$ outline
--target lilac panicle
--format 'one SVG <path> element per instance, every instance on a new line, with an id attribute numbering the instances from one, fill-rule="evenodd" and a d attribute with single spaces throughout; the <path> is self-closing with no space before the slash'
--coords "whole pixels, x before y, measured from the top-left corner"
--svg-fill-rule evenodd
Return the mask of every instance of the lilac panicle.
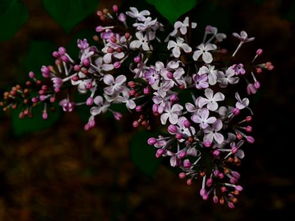
<path id="1" fill-rule="evenodd" d="M 64 112 L 74 112 L 77 106 L 86 105 L 89 109 L 89 120 L 83 129 L 88 130 L 94 127 L 97 116 L 110 111 L 116 120 L 120 120 L 124 115 L 112 109 L 114 104 L 124 104 L 134 115 L 133 127 L 144 127 L 152 130 L 151 120 L 157 118 L 164 129 L 158 136 L 149 138 L 146 142 L 156 149 L 155 157 L 169 157 L 171 167 L 179 168 L 179 178 L 186 179 L 187 185 L 191 185 L 198 179 L 201 183 L 200 196 L 205 200 L 211 200 L 216 204 L 224 204 L 234 209 L 239 193 L 244 189 L 238 183 L 240 176 L 233 168 L 240 164 L 245 155 L 242 147 L 244 143 L 254 143 L 256 139 L 251 135 L 252 129 L 251 123 L 253 113 L 249 106 L 250 102 L 248 95 L 255 94 L 261 86 L 258 77 L 261 72 L 275 68 L 270 62 L 259 62 L 263 50 L 258 48 L 251 62 L 245 61 L 241 57 L 239 63 L 237 57 L 239 49 L 246 43 L 253 41 L 255 37 L 249 37 L 245 31 L 232 35 L 241 42 L 232 54 L 219 44 L 226 39 L 226 35 L 218 32 L 217 27 L 206 26 L 202 42 L 194 42 L 189 33 L 197 29 L 197 23 L 190 21 L 189 17 L 174 24 L 174 30 L 163 39 L 158 34 L 165 31 L 165 27 L 146 10 L 140 11 L 132 6 L 127 12 L 120 11 L 115 4 L 111 11 L 105 10 L 96 12 L 102 24 L 96 27 L 97 34 L 94 38 L 99 44 L 92 45 L 85 39 L 77 39 L 77 47 L 80 51 L 78 58 L 72 58 L 62 46 L 51 54 L 55 60 L 54 65 L 43 65 L 40 70 L 42 77 L 38 78 L 33 72 L 29 72 L 29 79 L 23 86 L 17 85 L 3 94 L 3 99 L 0 104 L 4 110 L 20 108 L 19 118 L 31 117 L 33 108 L 38 105 L 43 105 L 42 117 L 45 121 L 50 116 L 49 112 L 53 103 L 58 103 Z M 75 93 L 86 95 L 85 101 L 79 102 L 75 101 Z M 167 56 L 161 57 L 158 51 L 159 45 L 164 45 Z M 183 101 L 181 95 L 186 95 L 190 100 Z M 233 87 L 236 83 L 240 87 Z M 231 61 L 234 56 L 235 62 Z"/>

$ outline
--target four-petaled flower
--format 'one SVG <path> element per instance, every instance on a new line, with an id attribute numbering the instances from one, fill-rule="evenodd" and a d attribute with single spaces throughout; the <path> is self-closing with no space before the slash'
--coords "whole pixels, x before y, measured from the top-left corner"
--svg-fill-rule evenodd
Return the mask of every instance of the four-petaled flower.
<path id="1" fill-rule="evenodd" d="M 219 144 L 221 144 L 224 140 L 224 136 L 220 133 L 218 132 L 222 129 L 223 125 L 222 121 L 218 119 L 219 120 L 216 120 L 214 124 L 210 127 L 209 127 L 204 130 L 205 134 L 204 138 L 204 142 L 208 142 L 213 143 L 211 142 L 215 141 Z"/>
<path id="2" fill-rule="evenodd" d="M 190 53 L 192 50 L 190 46 L 184 42 L 184 39 L 179 37 L 179 38 L 176 39 L 176 43 L 175 41 L 171 40 L 168 42 L 168 46 L 167 47 L 169 51 L 172 47 L 172 53 L 174 57 L 179 58 L 181 54 L 180 48 L 181 49 L 186 53 Z"/>
<path id="3" fill-rule="evenodd" d="M 213 90 L 209 88 L 208 88 L 206 89 L 205 90 L 205 97 L 207 98 L 200 97 L 198 101 L 199 106 L 202 107 L 206 105 L 207 105 L 207 107 L 210 111 L 214 111 L 218 109 L 218 105 L 217 103 L 218 101 L 222 101 L 226 98 L 225 97 L 221 92 L 217 92 L 214 96 Z"/>
<path id="4" fill-rule="evenodd" d="M 122 85 L 126 82 L 126 76 L 124 75 L 120 75 L 114 79 L 114 77 L 112 75 L 108 74 L 104 76 L 103 80 L 106 85 L 108 85 L 108 87 L 104 88 L 104 92 L 108 95 L 112 95 L 117 92 L 118 92 L 122 89 Z"/>
<path id="5" fill-rule="evenodd" d="M 214 117 L 209 117 L 209 110 L 205 108 L 201 108 L 203 109 L 199 109 L 196 113 L 195 112 L 191 118 L 193 122 L 198 123 L 202 129 L 208 128 L 209 124 L 213 124 L 216 120 L 216 118 Z"/>
<path id="6" fill-rule="evenodd" d="M 239 94 L 238 93 L 237 91 L 235 94 L 235 98 L 237 99 L 236 105 L 235 103 L 236 108 L 240 109 L 241 110 L 247 107 L 248 107 L 249 103 L 249 99 L 247 98 L 245 98 L 241 99 Z"/>
<path id="7" fill-rule="evenodd" d="M 241 31 L 239 35 L 238 33 L 233 33 L 233 36 L 237 38 L 242 42 L 247 43 L 245 42 L 250 42 L 256 39 L 254 38 L 256 37 L 248 37 L 248 35 L 245 31 Z"/>
<path id="8" fill-rule="evenodd" d="M 198 46 L 196 51 L 195 52 L 194 51 L 193 58 L 196 62 L 202 54 L 202 60 L 206 63 L 211 63 L 213 60 L 212 54 L 208 51 L 212 51 L 217 49 L 216 45 L 210 43 L 206 44 L 203 43 Z"/>
<path id="9" fill-rule="evenodd" d="M 164 126 L 166 123 L 168 118 L 171 124 L 176 124 L 178 121 L 178 119 L 183 109 L 183 107 L 181 105 L 177 104 L 175 104 L 171 106 L 171 104 L 170 104 L 166 106 L 164 110 L 164 113 L 162 113 L 160 118 L 161 120 L 161 122 Z"/>
<path id="10" fill-rule="evenodd" d="M 97 106 L 93 106 L 90 110 L 91 115 L 94 116 L 98 115 L 102 113 L 105 113 L 108 109 L 110 105 L 110 103 L 106 101 L 105 102 L 102 96 L 96 96 L 94 99 L 94 104 Z"/>
<path id="11" fill-rule="evenodd" d="M 150 15 L 150 13 L 148 10 L 144 10 L 140 12 L 139 12 L 137 8 L 133 7 L 130 7 L 130 11 L 127 11 L 126 14 L 131 17 L 134 18 L 135 18 L 140 21 L 143 21 L 147 18 L 145 17 Z"/>
<path id="12" fill-rule="evenodd" d="M 136 32 L 135 35 L 138 40 L 133 40 L 130 44 L 130 48 L 133 49 L 137 49 L 141 47 L 144 51 L 149 51 L 150 49 L 148 42 L 149 42 L 147 36 L 144 36 L 143 33 L 139 32 Z"/>
<path id="13" fill-rule="evenodd" d="M 179 30 L 181 34 L 184 35 L 187 33 L 187 30 L 190 25 L 189 21 L 189 17 L 185 17 L 184 21 L 183 22 L 179 21 L 175 22 L 174 27 L 173 33 L 172 31 L 170 34 L 170 36 L 175 36 Z M 193 22 L 191 22 L 191 28 L 194 29 L 197 27 L 197 23 Z"/>

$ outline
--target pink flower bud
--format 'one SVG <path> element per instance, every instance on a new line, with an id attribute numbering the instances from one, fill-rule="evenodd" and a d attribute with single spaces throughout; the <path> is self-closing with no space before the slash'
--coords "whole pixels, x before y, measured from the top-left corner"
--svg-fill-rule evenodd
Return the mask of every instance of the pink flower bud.
<path id="1" fill-rule="evenodd" d="M 191 123 L 187 120 L 186 119 L 183 123 L 183 125 L 187 128 L 189 128 L 191 125 Z"/>
<path id="2" fill-rule="evenodd" d="M 101 32 L 105 29 L 101 26 L 97 26 L 96 28 L 96 32 Z"/>
<path id="3" fill-rule="evenodd" d="M 237 185 L 236 187 L 235 185 L 235 189 L 240 192 L 243 190 L 243 187 L 239 185 Z"/>
<path id="4" fill-rule="evenodd" d="M 118 69 L 119 68 L 121 67 L 121 63 L 117 61 L 117 62 L 114 63 L 114 68 Z"/>
<path id="5" fill-rule="evenodd" d="M 177 132 L 178 131 L 176 126 L 174 125 L 169 125 L 168 128 L 168 132 L 172 134 L 176 134 Z"/>
<path id="6" fill-rule="evenodd" d="M 192 179 L 187 179 L 186 183 L 188 184 L 186 185 L 190 185 L 188 186 L 192 185 Z"/>
<path id="7" fill-rule="evenodd" d="M 80 65 L 74 65 L 74 71 L 80 71 L 80 67 L 81 69 Z"/>
<path id="8" fill-rule="evenodd" d="M 123 117 L 121 113 L 117 112 L 114 112 L 113 115 L 116 120 L 121 120 L 122 116 Z"/>
<path id="9" fill-rule="evenodd" d="M 32 72 L 29 72 L 29 78 L 31 78 L 31 79 L 35 78 L 35 76 L 34 72 L 30 71 Z"/>
<path id="10" fill-rule="evenodd" d="M 137 105 L 135 109 L 136 111 L 137 112 L 141 112 L 142 110 L 142 106 L 138 105 L 138 107 Z"/>
<path id="11" fill-rule="evenodd" d="M 213 201 L 216 205 L 218 202 L 218 198 L 215 194 L 215 196 L 213 196 Z"/>
<path id="12" fill-rule="evenodd" d="M 254 87 L 257 89 L 261 88 L 259 87 L 261 86 L 259 81 L 255 81 L 254 83 Z"/>
<path id="13" fill-rule="evenodd" d="M 179 133 L 178 132 L 175 136 L 177 140 L 178 138 L 178 140 L 183 138 L 183 135 Z"/>
<path id="14" fill-rule="evenodd" d="M 156 152 L 156 156 L 155 154 L 156 158 L 160 158 L 165 152 L 165 150 L 163 149 L 158 149 Z"/>
<path id="15" fill-rule="evenodd" d="M 177 154 L 177 156 L 180 160 L 181 159 L 185 157 L 187 155 L 185 150 L 181 151 Z"/>
<path id="16" fill-rule="evenodd" d="M 133 59 L 135 63 L 139 63 L 141 61 L 141 57 L 139 56 L 135 56 L 137 57 L 133 57 L 135 58 Z"/>
<path id="17" fill-rule="evenodd" d="M 183 172 L 179 173 L 178 175 L 180 179 L 184 179 L 186 176 L 187 175 Z"/>
<path id="18" fill-rule="evenodd" d="M 173 79 L 173 73 L 171 72 L 167 72 L 167 76 L 169 79 Z"/>
<path id="19" fill-rule="evenodd" d="M 154 145 L 157 141 L 157 139 L 153 137 L 152 137 L 148 139 L 147 143 L 150 145 Z"/>
<path id="20" fill-rule="evenodd" d="M 205 147 L 210 147 L 212 143 L 209 141 L 204 141 L 203 144 Z"/>
<path id="21" fill-rule="evenodd" d="M 118 17 L 118 20 L 124 23 L 126 20 L 126 15 L 124 13 L 120 13 Z"/>
<path id="22" fill-rule="evenodd" d="M 46 111 L 43 111 L 42 117 L 45 121 L 48 117 L 48 115 Z"/>
<path id="23" fill-rule="evenodd" d="M 259 48 L 260 49 L 257 49 L 256 53 L 257 55 L 261 55 L 263 53 L 263 49 Z"/>
<path id="24" fill-rule="evenodd" d="M 235 206 L 234 203 L 230 202 L 228 202 L 228 207 L 232 209 L 236 207 Z"/>
<path id="25" fill-rule="evenodd" d="M 213 156 L 217 157 L 218 156 L 220 155 L 220 151 L 218 150 L 214 150 L 213 152 Z"/>
<path id="26" fill-rule="evenodd" d="M 86 105 L 89 106 L 93 105 L 94 101 L 95 100 L 91 97 L 89 97 L 86 101 Z"/>
<path id="27" fill-rule="evenodd" d="M 213 182 L 212 178 L 208 178 L 210 179 L 207 179 L 206 184 L 209 188 L 213 183 Z"/>
<path id="28" fill-rule="evenodd" d="M 245 127 L 245 130 L 248 132 L 252 132 L 252 126 L 249 126 Z"/>
<path id="29" fill-rule="evenodd" d="M 115 13 L 118 12 L 119 8 L 118 9 L 118 5 L 113 5 L 112 8 Z"/>
<path id="30" fill-rule="evenodd" d="M 191 166 L 191 162 L 187 159 L 186 158 L 183 162 L 183 166 L 186 168 L 190 168 Z"/>
<path id="31" fill-rule="evenodd" d="M 235 116 L 239 115 L 240 111 L 238 108 L 233 108 L 232 112 Z"/>
<path id="32" fill-rule="evenodd" d="M 200 195 L 202 196 L 206 194 L 206 191 L 203 187 L 200 191 Z"/>
<path id="33" fill-rule="evenodd" d="M 172 94 L 169 99 L 172 103 L 173 101 L 173 103 L 178 101 L 178 96 L 176 94 Z"/>
<path id="34" fill-rule="evenodd" d="M 135 129 L 136 128 L 139 126 L 139 122 L 137 121 L 133 121 L 132 125 Z"/>
<path id="35" fill-rule="evenodd" d="M 250 136 L 247 136 L 246 138 L 247 142 L 252 144 L 252 143 L 256 142 L 255 141 L 254 137 Z"/>
<path id="36" fill-rule="evenodd" d="M 145 87 L 143 90 L 143 92 L 145 95 L 150 94 L 151 91 L 149 87 Z"/>

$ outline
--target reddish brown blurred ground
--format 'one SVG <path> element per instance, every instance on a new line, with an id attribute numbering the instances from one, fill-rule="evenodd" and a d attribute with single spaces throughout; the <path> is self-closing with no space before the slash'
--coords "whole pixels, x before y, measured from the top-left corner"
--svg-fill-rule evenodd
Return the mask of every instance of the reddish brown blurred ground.
<path id="1" fill-rule="evenodd" d="M 291 142 L 292 132 L 289 128 L 289 116 L 294 115 L 294 107 L 292 99 L 294 95 L 294 87 L 291 83 L 295 68 L 294 44 L 294 24 L 287 20 L 282 15 L 288 7 L 288 1 L 271 0 L 259 6 L 245 2 L 238 3 L 233 0 L 229 0 L 222 3 L 231 8 L 233 16 L 237 21 L 231 28 L 232 32 L 243 28 L 256 35 L 259 44 L 266 49 L 266 56 L 271 57 L 276 67 L 276 71 L 265 77 L 260 102 L 254 109 L 257 113 L 256 145 L 248 146 L 247 157 L 242 165 L 242 181 L 245 185 L 245 191 L 242 195 L 237 209 L 218 208 L 207 202 L 203 202 L 198 195 L 196 186 L 188 187 L 178 180 L 177 176 L 166 167 L 161 166 L 154 179 L 141 174 L 129 157 L 129 142 L 132 132 L 124 133 L 104 120 L 97 129 L 88 132 L 81 131 L 82 124 L 76 115 L 68 115 L 59 123 L 50 129 L 20 138 L 12 135 L 9 118 L 3 117 L 0 128 L 0 220 L 18 220 L 22 221 L 33 220 L 182 220 L 261 220 L 279 218 L 283 220 L 292 220 L 295 198 L 292 168 L 293 155 L 291 153 L 294 146 Z M 24 74 L 17 71 L 31 39 L 48 39 L 59 45 L 66 44 L 76 32 L 85 28 L 92 29 L 95 25 L 95 17 L 86 20 L 68 35 L 48 16 L 39 1 L 26 0 L 30 13 L 30 20 L 12 40 L 0 44 L 1 77 L 0 88 Z M 103 1 L 103 4 L 110 5 L 112 1 Z"/>

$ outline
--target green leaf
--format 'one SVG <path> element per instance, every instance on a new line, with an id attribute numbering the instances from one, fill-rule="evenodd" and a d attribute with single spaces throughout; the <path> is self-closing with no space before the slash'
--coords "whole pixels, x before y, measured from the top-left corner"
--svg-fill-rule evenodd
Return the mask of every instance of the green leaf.
<path id="1" fill-rule="evenodd" d="M 290 6 L 288 12 L 287 12 L 285 17 L 287 18 L 285 19 L 291 20 L 289 21 L 295 22 L 295 1 L 293 1 L 293 2 Z"/>
<path id="2" fill-rule="evenodd" d="M 193 8 L 197 4 L 197 0 L 145 0 L 149 3 L 155 6 L 158 11 L 172 23 L 176 21 L 179 17 Z"/>
<path id="3" fill-rule="evenodd" d="M 45 120 L 42 119 L 43 105 L 37 105 L 39 106 L 33 108 L 33 117 L 31 118 L 27 118 L 21 119 L 20 120 L 18 116 L 20 111 L 15 109 L 12 113 L 12 127 L 15 135 L 19 136 L 22 135 L 42 130 L 51 127 L 59 118 L 61 113 L 59 107 L 55 108 L 58 109 L 54 112 L 49 111 L 48 114 L 48 118 L 49 119 Z"/>
<path id="4" fill-rule="evenodd" d="M 52 63 L 54 61 L 51 55 L 52 53 L 56 48 L 56 47 L 52 42 L 46 41 L 32 41 L 30 44 L 28 51 L 23 61 L 23 65 L 24 69 L 27 73 L 30 71 L 36 72 L 35 73 L 37 77 L 41 76 L 41 74 L 40 70 L 42 65 L 48 65 Z"/>
<path id="5" fill-rule="evenodd" d="M 98 6 L 99 0 L 43 0 L 43 2 L 44 6 L 49 13 L 67 32 L 71 30 L 74 26 L 90 15 L 96 11 Z"/>
<path id="6" fill-rule="evenodd" d="M 0 41 L 8 40 L 10 38 L 15 35 L 15 34 L 26 21 L 27 21 L 28 17 L 28 11 L 22 1 L 18 0 L 1 0 L 0 3 Z"/>
<path id="7" fill-rule="evenodd" d="M 160 164 L 160 160 L 155 157 L 155 149 L 147 144 L 147 139 L 153 135 L 152 133 L 145 131 L 141 131 L 136 133 L 133 137 L 131 141 L 130 150 L 131 158 L 135 165 L 145 174 L 149 176 L 154 176 L 155 173 Z"/>

